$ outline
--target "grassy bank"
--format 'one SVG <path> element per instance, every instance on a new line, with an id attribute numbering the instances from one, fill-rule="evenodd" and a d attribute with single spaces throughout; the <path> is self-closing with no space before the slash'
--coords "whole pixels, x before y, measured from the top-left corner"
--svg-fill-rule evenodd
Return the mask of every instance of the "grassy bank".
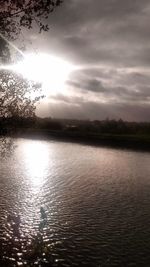
<path id="1" fill-rule="evenodd" d="M 122 135 L 114 134 L 100 134 L 87 132 L 87 133 L 83 132 L 79 132 L 60 130 L 35 129 L 30 128 L 24 129 L 20 128 L 22 129 L 15 129 L 15 131 L 11 131 L 6 133 L 6 136 L 20 137 L 36 139 L 54 139 L 59 141 L 63 141 L 74 142 L 92 145 L 101 146 L 105 146 L 135 149 L 138 150 L 150 151 L 150 136 L 148 135 L 134 135 L 120 134 Z"/>

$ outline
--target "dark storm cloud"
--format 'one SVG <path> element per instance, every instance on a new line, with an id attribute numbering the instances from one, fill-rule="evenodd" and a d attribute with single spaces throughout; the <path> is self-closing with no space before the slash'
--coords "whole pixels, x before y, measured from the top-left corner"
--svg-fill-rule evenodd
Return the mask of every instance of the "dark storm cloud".
<path id="1" fill-rule="evenodd" d="M 93 68 L 93 72 L 88 70 L 84 70 L 80 71 L 74 75 L 74 80 L 67 81 L 69 85 L 78 89 L 84 93 L 91 92 L 98 93 L 102 95 L 108 101 L 110 97 L 111 99 L 115 97 L 116 100 L 121 102 L 126 100 L 131 101 L 149 101 L 150 95 L 150 76 L 148 75 L 136 72 L 126 72 L 122 70 L 120 71 L 114 71 L 110 69 L 109 71 L 104 69 L 95 70 L 95 72 Z"/>
<path id="2" fill-rule="evenodd" d="M 56 105 L 52 104 L 55 115 L 61 110 L 61 114 L 64 114 L 67 118 L 67 110 L 69 116 L 85 117 L 81 114 L 85 114 L 89 118 L 112 116 L 135 120 L 147 120 L 149 115 L 150 87 L 150 71 L 149 67 L 150 63 L 150 0 L 82 0 L 66 0 L 60 8 L 50 16 L 49 24 L 51 25 L 49 38 L 45 37 L 39 41 L 49 53 L 53 53 L 60 56 L 78 66 L 79 70 L 73 72 L 69 78 L 66 86 L 69 88 L 70 96 L 63 96 L 63 93 L 53 97 Z M 58 109 L 57 100 L 59 105 L 61 104 Z M 72 112 L 69 111 L 72 106 Z"/>
<path id="3" fill-rule="evenodd" d="M 103 86 L 101 81 L 96 79 L 86 79 L 88 80 L 78 82 L 74 81 L 68 81 L 67 83 L 72 86 L 77 88 L 78 89 L 89 91 L 96 92 L 105 92 L 105 88 Z"/>
<path id="4" fill-rule="evenodd" d="M 150 22 L 149 12 L 150 4 L 148 0 L 136 0 L 132 1 L 130 0 L 126 1 L 122 0 L 95 0 L 94 2 L 91 0 L 85 1 L 71 0 L 65 2 L 63 7 L 59 9 L 58 13 L 54 14 L 50 19 L 50 23 L 52 24 L 52 31 L 50 31 L 50 39 L 52 43 L 54 42 L 56 50 L 62 49 L 67 54 L 75 60 L 89 63 L 99 62 L 103 63 L 107 63 L 124 66 L 133 66 L 141 64 L 141 60 L 150 62 L 145 55 L 149 55 L 149 47 L 147 42 L 150 41 L 150 30 L 149 26 Z M 57 35 L 57 45 L 54 39 Z"/>
<path id="5" fill-rule="evenodd" d="M 72 26 L 78 23 L 83 22 L 92 21 L 97 22 L 97 20 L 99 20 L 108 19 L 109 21 L 121 19 L 128 17 L 131 15 L 135 15 L 142 12 L 145 12 L 145 10 L 149 4 L 149 0 L 133 0 L 135 1 L 127 0 L 125 1 L 121 0 L 94 0 L 96 1 L 90 0 L 70 0 L 68 1 L 63 1 L 65 2 L 63 7 L 59 11 L 58 16 L 61 22 L 61 24 L 62 28 L 67 27 L 68 24 Z M 54 22 L 55 25 L 59 22 L 55 20 L 55 16 L 54 16 L 49 19 Z"/>

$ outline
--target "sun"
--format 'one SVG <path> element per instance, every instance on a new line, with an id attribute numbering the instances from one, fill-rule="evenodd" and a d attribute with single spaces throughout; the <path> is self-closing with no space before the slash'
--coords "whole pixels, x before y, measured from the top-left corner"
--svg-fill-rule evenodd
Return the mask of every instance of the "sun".
<path id="1" fill-rule="evenodd" d="M 29 54 L 24 57 L 24 59 L 13 66 L 13 70 L 21 74 L 26 78 L 33 81 L 42 83 L 43 92 L 47 95 L 56 94 L 65 90 L 65 83 L 73 69 L 73 65 L 59 58 L 52 56 L 48 54 L 41 53 L 39 54 Z"/>

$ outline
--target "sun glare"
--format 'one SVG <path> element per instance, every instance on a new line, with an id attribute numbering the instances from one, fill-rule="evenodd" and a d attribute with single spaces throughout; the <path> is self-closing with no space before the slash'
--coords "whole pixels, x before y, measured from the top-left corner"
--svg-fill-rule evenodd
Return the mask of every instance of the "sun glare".
<path id="1" fill-rule="evenodd" d="M 37 190 L 42 184 L 43 180 L 43 176 L 46 175 L 47 167 L 48 166 L 49 152 L 44 142 L 43 143 L 39 141 L 31 141 L 24 145 L 23 145 L 22 149 L 25 161 L 26 171 L 27 176 L 31 178 L 32 184 L 32 189 L 36 189 Z"/>
<path id="2" fill-rule="evenodd" d="M 41 82 L 42 84 L 44 94 L 48 95 L 53 94 L 64 91 L 65 83 L 69 75 L 73 69 L 73 66 L 67 62 L 61 59 L 52 56 L 47 54 L 41 54 L 43 53 L 39 54 L 30 54 L 26 55 L 23 61 L 19 62 L 15 65 L 13 66 L 13 70 L 14 70 L 20 73 L 26 78 L 34 81 Z"/>

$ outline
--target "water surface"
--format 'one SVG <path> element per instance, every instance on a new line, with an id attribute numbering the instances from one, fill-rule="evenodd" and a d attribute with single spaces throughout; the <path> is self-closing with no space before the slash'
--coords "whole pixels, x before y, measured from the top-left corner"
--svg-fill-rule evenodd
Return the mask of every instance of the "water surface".
<path id="1" fill-rule="evenodd" d="M 12 156 L 8 159 L 0 161 L 0 259 L 0 266 L 88 266 L 94 267 L 105 266 L 150 266 L 150 154 L 145 152 L 136 152 L 128 150 L 95 147 L 78 144 L 62 142 L 16 139 L 17 147 Z M 40 211 L 41 206 L 46 211 L 47 219 L 43 222 Z"/>

